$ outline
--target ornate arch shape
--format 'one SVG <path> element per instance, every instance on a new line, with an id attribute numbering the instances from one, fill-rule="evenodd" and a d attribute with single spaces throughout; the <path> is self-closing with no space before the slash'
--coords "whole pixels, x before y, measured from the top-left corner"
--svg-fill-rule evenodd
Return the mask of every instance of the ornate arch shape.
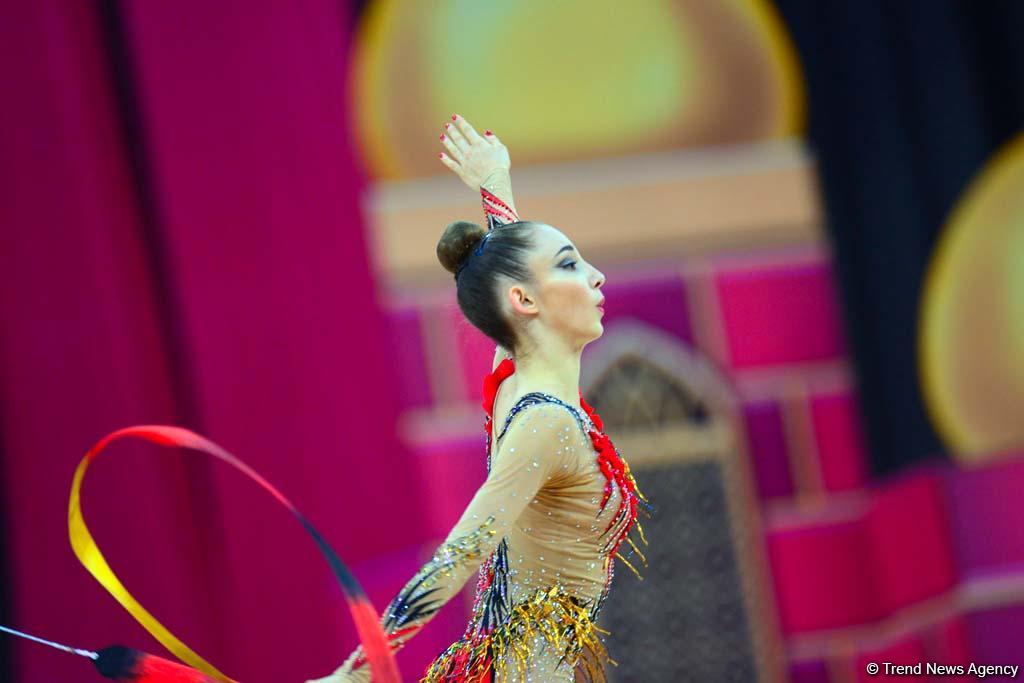
<path id="1" fill-rule="evenodd" d="M 644 524 L 651 542 L 644 584 L 620 578 L 602 620 L 615 635 L 616 646 L 632 655 L 608 672 L 609 680 L 658 680 L 785 681 L 781 640 L 766 561 L 757 499 L 736 393 L 711 361 L 672 335 L 637 320 L 618 320 L 589 348 L 580 381 L 585 396 L 596 409 L 657 510 L 654 518 Z"/>
<path id="2" fill-rule="evenodd" d="M 598 410 L 623 452 L 631 454 L 630 462 L 639 465 L 652 461 L 663 462 L 667 459 L 697 459 L 713 457 L 719 453 L 733 451 L 742 440 L 738 438 L 738 405 L 733 389 L 711 362 L 668 333 L 638 321 L 620 320 L 607 330 L 605 336 L 593 344 L 581 374 L 581 386 L 588 402 Z"/>

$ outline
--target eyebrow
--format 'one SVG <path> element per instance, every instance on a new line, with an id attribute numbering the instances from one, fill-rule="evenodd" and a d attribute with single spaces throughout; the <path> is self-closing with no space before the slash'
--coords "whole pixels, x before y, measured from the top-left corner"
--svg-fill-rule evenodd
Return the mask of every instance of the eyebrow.
<path id="1" fill-rule="evenodd" d="M 570 251 L 574 249 L 575 248 L 571 245 L 566 245 L 564 246 L 558 250 L 554 256 L 555 258 L 564 251 Z"/>

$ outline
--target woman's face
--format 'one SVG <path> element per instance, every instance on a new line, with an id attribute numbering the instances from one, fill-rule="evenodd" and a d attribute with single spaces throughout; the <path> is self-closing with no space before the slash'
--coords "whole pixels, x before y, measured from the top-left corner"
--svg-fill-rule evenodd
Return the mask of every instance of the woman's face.
<path id="1" fill-rule="evenodd" d="M 574 342 L 584 344 L 600 337 L 604 333 L 601 319 L 604 314 L 597 306 L 605 301 L 599 289 L 605 282 L 604 274 L 586 261 L 569 238 L 558 229 L 546 224 L 537 224 L 533 234 L 534 248 L 529 261 L 534 277 L 534 282 L 521 288 L 519 293 L 513 292 L 513 305 L 519 313 L 530 315 L 551 331 Z"/>

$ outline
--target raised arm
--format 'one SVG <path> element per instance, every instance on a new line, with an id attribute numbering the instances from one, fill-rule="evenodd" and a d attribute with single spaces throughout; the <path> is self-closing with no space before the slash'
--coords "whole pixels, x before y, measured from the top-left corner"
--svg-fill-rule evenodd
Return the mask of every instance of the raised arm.
<path id="1" fill-rule="evenodd" d="M 487 129 L 482 137 L 467 120 L 458 115 L 453 115 L 453 122 L 446 123 L 440 139 L 450 154 L 440 153 L 438 158 L 472 189 L 480 193 L 488 229 L 493 229 L 502 225 L 520 220 L 513 199 L 510 172 L 510 157 L 507 149 L 494 133 Z M 510 353 L 499 345 L 496 350 L 492 366 L 492 372 L 505 357 L 512 357 Z"/>
<path id="2" fill-rule="evenodd" d="M 550 403 L 540 403 L 524 408 L 514 419 L 492 462 L 488 476 L 442 544 L 389 604 L 382 617 L 382 624 L 394 650 L 398 650 L 424 626 L 464 585 L 493 551 L 543 485 L 560 471 L 566 456 L 558 435 L 577 428 L 574 417 L 564 407 Z M 361 649 L 357 649 L 331 676 L 306 683 L 342 683 L 370 681 L 370 672 Z"/>
<path id="3" fill-rule="evenodd" d="M 440 138 L 449 154 L 439 153 L 440 160 L 472 189 L 479 192 L 489 229 L 519 220 L 512 194 L 510 172 L 510 157 L 507 149 L 493 132 L 486 130 L 483 136 L 479 135 L 470 123 L 459 115 L 453 115 L 453 122 L 445 123 L 445 131 Z"/>

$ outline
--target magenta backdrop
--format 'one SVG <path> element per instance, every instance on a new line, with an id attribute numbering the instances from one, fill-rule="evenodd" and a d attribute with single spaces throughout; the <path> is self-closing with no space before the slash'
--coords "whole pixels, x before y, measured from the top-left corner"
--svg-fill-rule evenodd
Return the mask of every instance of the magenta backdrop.
<path id="1" fill-rule="evenodd" d="M 85 450 L 108 431 L 134 423 L 174 423 L 200 431 L 244 459 L 293 498 L 350 563 L 412 546 L 423 537 L 409 456 L 395 438 L 391 366 L 357 202 L 363 184 L 350 137 L 346 100 L 348 17 L 344 2 L 121 2 L 114 32 L 95 3 L 5 3 L 0 28 L 5 105 L 0 111 L 2 154 L 0 341 L 2 484 L 12 626 L 88 648 L 119 642 L 165 654 L 89 576 L 72 555 L 67 538 L 66 508 L 72 470 Z M 289 515 L 232 470 L 191 453 L 119 444 L 97 462 L 86 481 L 85 515 L 112 564 L 135 595 L 178 635 L 229 675 L 246 683 L 299 681 L 326 674 L 355 643 L 347 614 L 312 543 Z M 21 642 L 14 647 L 16 681 L 99 680 L 85 660 Z M 127 86 L 118 98 L 118 64 Z"/>

